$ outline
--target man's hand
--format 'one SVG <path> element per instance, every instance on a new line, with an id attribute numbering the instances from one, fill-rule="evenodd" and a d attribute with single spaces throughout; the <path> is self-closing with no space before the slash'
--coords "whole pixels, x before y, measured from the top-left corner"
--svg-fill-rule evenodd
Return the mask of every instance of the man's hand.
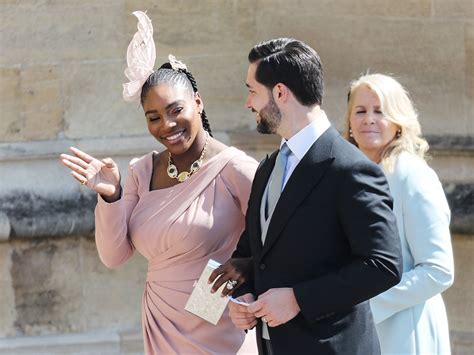
<path id="1" fill-rule="evenodd" d="M 277 288 L 273 289 L 270 289 L 258 297 L 258 300 L 248 305 L 248 311 L 254 313 L 255 317 L 262 318 L 262 321 L 266 322 L 268 326 L 275 327 L 285 323 L 291 320 L 300 312 L 300 308 L 297 302 L 292 288 Z"/>
<path id="2" fill-rule="evenodd" d="M 215 281 L 211 291 L 213 293 L 217 291 L 221 285 L 230 281 L 234 283 L 233 287 L 229 288 L 225 287 L 222 292 L 222 296 L 230 295 L 239 287 L 246 281 L 250 279 L 251 274 L 252 270 L 252 258 L 234 258 L 230 259 L 213 271 L 210 276 L 208 282 L 211 283 Z"/>
<path id="3" fill-rule="evenodd" d="M 252 329 L 257 323 L 257 319 L 254 314 L 248 311 L 248 306 L 243 305 L 232 302 L 229 302 L 228 306 L 230 311 L 230 316 L 233 323 L 237 328 L 244 330 Z M 248 293 L 236 299 L 247 303 L 254 302 L 255 298 L 252 294 Z"/>

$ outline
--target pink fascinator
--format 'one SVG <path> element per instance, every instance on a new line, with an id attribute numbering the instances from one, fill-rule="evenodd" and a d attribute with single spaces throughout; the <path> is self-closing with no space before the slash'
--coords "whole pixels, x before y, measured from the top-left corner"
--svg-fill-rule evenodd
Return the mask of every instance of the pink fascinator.
<path id="1" fill-rule="evenodd" d="M 143 85 L 153 71 L 156 58 L 155 44 L 153 38 L 153 29 L 151 21 L 144 11 L 136 11 L 132 13 L 138 18 L 138 22 L 137 26 L 138 30 L 134 35 L 127 49 L 127 67 L 124 72 L 129 81 L 123 84 L 123 97 L 126 102 L 140 102 L 141 91 Z"/>

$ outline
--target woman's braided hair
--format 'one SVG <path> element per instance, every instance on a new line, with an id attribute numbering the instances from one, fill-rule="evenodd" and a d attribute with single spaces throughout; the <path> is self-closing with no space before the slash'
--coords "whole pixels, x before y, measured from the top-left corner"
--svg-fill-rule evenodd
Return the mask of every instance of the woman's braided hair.
<path id="1" fill-rule="evenodd" d="M 141 98 L 141 102 L 142 106 L 149 90 L 153 87 L 161 83 L 176 84 L 182 85 L 191 89 L 194 94 L 198 92 L 197 84 L 195 79 L 191 72 L 184 68 L 180 68 L 176 70 L 172 68 L 171 64 L 167 62 L 162 65 L 158 70 L 152 73 L 142 87 Z M 204 109 L 201 111 L 201 118 L 203 127 L 209 134 L 212 138 L 212 131 Z"/>

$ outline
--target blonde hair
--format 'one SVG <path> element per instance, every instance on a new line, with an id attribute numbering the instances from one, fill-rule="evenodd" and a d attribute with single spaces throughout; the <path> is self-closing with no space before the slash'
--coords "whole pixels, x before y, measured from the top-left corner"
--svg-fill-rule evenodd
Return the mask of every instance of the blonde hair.
<path id="1" fill-rule="evenodd" d="M 352 82 L 348 96 L 348 103 L 345 118 L 345 126 L 343 135 L 351 143 L 358 146 L 353 137 L 350 137 L 350 117 L 354 99 L 353 101 L 355 91 L 362 86 L 366 86 L 376 94 L 380 102 L 382 112 L 386 118 L 398 126 L 400 132 L 387 146 L 382 153 L 381 158 L 381 162 L 384 169 L 389 172 L 393 172 L 396 159 L 401 152 L 408 152 L 419 157 L 424 160 L 426 159 L 426 153 L 429 147 L 427 142 L 421 135 L 421 129 L 416 111 L 408 93 L 399 82 L 389 76 L 381 74 L 367 74 Z"/>

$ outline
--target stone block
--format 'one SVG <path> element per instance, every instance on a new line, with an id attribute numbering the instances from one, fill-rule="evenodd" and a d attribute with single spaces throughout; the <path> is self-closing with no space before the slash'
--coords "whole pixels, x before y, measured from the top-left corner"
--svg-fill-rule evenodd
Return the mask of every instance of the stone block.
<path id="1" fill-rule="evenodd" d="M 439 152 L 441 154 L 464 155 L 468 156 L 472 156 L 474 152 L 474 136 L 468 135 L 458 135 L 441 134 L 437 135 L 423 135 L 428 142 L 431 150 Z"/>
<path id="2" fill-rule="evenodd" d="M 445 301 L 449 320 L 450 330 L 454 332 L 468 332 L 472 335 L 474 327 L 474 320 L 472 316 L 474 308 L 474 285 L 472 281 L 472 271 L 474 268 L 473 258 L 474 250 L 474 235 L 453 235 L 453 248 L 455 267 L 455 278 L 453 286 L 443 293 L 443 297 Z"/>
<path id="3" fill-rule="evenodd" d="M 433 158 L 427 162 L 437 173 L 441 181 L 456 183 L 463 183 L 472 182 L 472 178 L 474 175 L 474 158 L 466 155 L 457 156 L 440 154 L 429 151 L 432 157 Z"/>
<path id="4" fill-rule="evenodd" d="M 0 125 L 0 141 L 10 141 L 12 137 L 16 137 L 21 127 L 21 111 L 20 68 L 0 68 L 0 108 L 1 116 Z"/>
<path id="5" fill-rule="evenodd" d="M 141 328 L 136 328 L 120 333 L 121 355 L 122 354 L 140 354 L 144 353 L 144 348 L 143 337 Z"/>
<path id="6" fill-rule="evenodd" d="M 229 134 L 230 140 L 230 144 L 234 146 L 245 151 L 245 152 L 259 161 L 265 157 L 268 154 L 279 148 L 280 140 L 279 135 L 273 135 L 261 134 L 256 131 L 256 128 L 250 130 L 237 132 L 232 132 Z"/>
<path id="7" fill-rule="evenodd" d="M 11 227 L 10 222 L 8 216 L 3 212 L 5 211 L 0 211 L 0 242 L 8 240 L 9 237 L 11 232 Z"/>
<path id="8" fill-rule="evenodd" d="M 120 59 L 119 61 L 106 61 L 90 63 L 75 63 L 63 68 L 64 85 L 65 117 L 65 135 L 69 138 L 78 138 L 145 134 L 147 128 L 142 108 L 137 104 L 125 102 L 122 98 L 122 84 L 126 79 L 123 73 L 126 64 Z"/>
<path id="9" fill-rule="evenodd" d="M 51 355 L 55 354 L 80 355 L 113 355 L 122 354 L 120 347 L 120 336 L 116 333 L 99 333 L 96 332 L 92 333 L 65 334 L 44 336 L 22 337 L 7 339 L 0 339 L 0 351 L 2 354 L 15 355 L 19 354 L 26 355 L 42 355 L 47 354 Z"/>
<path id="10" fill-rule="evenodd" d="M 468 19 L 474 19 L 474 3 L 470 0 L 448 0 L 450 1 L 442 0 L 433 0 L 433 4 L 434 12 L 435 17 L 458 17 Z"/>
<path id="11" fill-rule="evenodd" d="M 315 16 L 310 14 L 292 17 L 292 22 L 281 16 L 268 16 L 258 21 L 258 36 L 262 39 L 290 35 L 305 41 L 319 52 L 325 69 L 326 97 L 323 107 L 337 127 L 341 129 L 346 105 L 346 96 L 350 81 L 367 72 L 379 72 L 393 75 L 401 81 L 412 95 L 420 113 L 420 118 L 424 133 L 474 134 L 464 97 L 465 55 L 461 49 L 464 45 L 464 25 L 456 22 L 434 22 L 422 20 L 400 20 L 374 17 L 370 19 L 346 17 L 342 18 Z M 452 117 L 456 117 L 456 124 L 452 124 Z"/>
<path id="12" fill-rule="evenodd" d="M 62 106 L 60 68 L 56 66 L 33 66 L 22 69 L 21 75 L 22 121 L 23 123 L 19 133 L 21 136 L 19 140 L 39 140 L 55 138 L 62 129 L 63 110 Z"/>
<path id="13" fill-rule="evenodd" d="M 466 94 L 469 107 L 468 116 L 471 117 L 470 123 L 471 125 L 471 131 L 473 131 L 474 121 L 473 116 L 474 118 L 474 25 L 471 21 L 471 23 L 466 23 L 465 28 L 465 46 L 466 76 L 465 74 L 466 82 Z"/>
<path id="14" fill-rule="evenodd" d="M 11 269 L 12 264 L 11 259 L 11 255 L 12 249 L 10 244 L 6 243 L 0 243 L 0 300 L 1 298 L 0 307 L 0 319 L 2 320 L 0 323 L 0 337 L 6 337 L 15 335 L 14 325 L 17 318 L 16 310 L 14 306 L 15 302 L 15 298 L 14 291 L 12 286 Z"/>
<path id="15" fill-rule="evenodd" d="M 360 1 L 344 0 L 320 0 L 316 2 L 308 0 L 287 1 L 283 0 L 260 0 L 258 3 L 258 10 L 270 18 L 275 15 L 282 16 L 310 14 L 313 16 L 325 16 L 329 17 L 336 16 L 350 16 L 365 17 L 369 18 L 373 16 L 388 17 L 430 17 L 432 12 L 432 0 L 407 0 L 399 2 L 395 2 L 390 0 L 364 0 Z"/>
<path id="16" fill-rule="evenodd" d="M 464 235 L 474 234 L 474 206 L 472 202 L 474 201 L 474 184 L 472 183 L 457 184 L 453 183 L 445 183 L 443 186 L 449 206 L 451 210 L 451 220 L 450 229 L 453 233 L 466 234 Z"/>
<path id="17" fill-rule="evenodd" d="M 11 275 L 14 294 L 14 307 L 17 313 L 15 325 L 18 334 L 29 336 L 84 331 L 84 324 L 82 290 L 82 276 L 80 271 L 79 254 L 79 243 L 77 237 L 67 239 L 52 239 L 31 243 L 14 243 L 14 249 L 11 255 Z"/>
<path id="18" fill-rule="evenodd" d="M 125 36 L 125 24 L 123 16 L 123 1 L 107 0 L 99 2 L 90 0 L 78 2 L 74 1 L 40 1 L 26 0 L 24 1 L 9 1 L 0 3 L 0 11 L 2 18 L 0 25 L 0 48 L 7 48 L 0 57 L 0 66 L 16 65 L 20 60 L 22 64 L 43 63 L 56 63 L 62 60 L 92 60 L 122 57 L 126 47 Z"/>
<path id="19" fill-rule="evenodd" d="M 457 355 L 470 355 L 474 353 L 474 341 L 473 332 L 464 332 L 450 331 L 451 350 L 452 354 Z"/>
<path id="20" fill-rule="evenodd" d="M 2 66 L 0 69 L 0 104 L 2 108 L 4 105 L 14 103 L 18 106 L 20 106 L 20 69 L 16 67 L 11 67 L 7 68 Z"/>
<path id="21" fill-rule="evenodd" d="M 151 0 L 138 1 L 134 0 L 126 0 L 126 5 L 127 37 L 129 41 L 136 30 L 136 19 L 131 13 L 138 9 L 146 10 L 153 23 L 155 32 L 154 37 L 158 54 L 165 57 L 171 52 L 177 56 L 216 53 L 226 53 L 233 52 L 239 48 L 250 48 L 255 42 L 255 24 L 257 20 L 255 12 L 255 2 L 250 0 L 230 1 L 205 1 L 191 2 L 187 0 L 166 0 L 158 2 Z"/>
<path id="22" fill-rule="evenodd" d="M 120 330 L 135 327 L 141 328 L 141 302 L 147 270 L 145 259 L 137 253 L 123 265 L 113 270 L 106 268 L 100 261 L 93 238 L 82 238 L 81 243 L 81 262 L 83 269 L 83 290 L 84 312 L 87 330 L 91 330 L 104 328 Z"/>
<path id="23" fill-rule="evenodd" d="M 233 99 L 226 98 L 221 100 L 212 96 L 206 99 L 206 104 L 207 106 L 206 111 L 213 130 L 228 131 L 253 129 L 256 127 L 254 114 L 244 107 L 244 105 L 246 96 L 244 92 L 241 96 Z"/>
<path id="24" fill-rule="evenodd" d="M 10 225 L 10 237 L 23 238 L 54 237 L 67 235 L 90 234 L 94 228 L 94 217 L 93 212 L 97 199 L 96 194 L 87 189 L 85 194 L 64 195 L 58 194 L 57 190 L 51 191 L 49 195 L 45 196 L 18 190 L 2 196 L 2 209 L 8 217 L 8 221 Z M 73 180 L 69 176 L 68 179 Z"/>
<path id="25" fill-rule="evenodd" d="M 62 126 L 61 83 L 57 66 L 32 66 L 23 68 L 19 71 L 15 69 L 2 69 L 2 80 L 2 97 L 0 107 L 2 111 L 2 120 L 0 124 L 0 139 L 4 141 L 18 141 L 47 139 L 56 137 Z"/>

